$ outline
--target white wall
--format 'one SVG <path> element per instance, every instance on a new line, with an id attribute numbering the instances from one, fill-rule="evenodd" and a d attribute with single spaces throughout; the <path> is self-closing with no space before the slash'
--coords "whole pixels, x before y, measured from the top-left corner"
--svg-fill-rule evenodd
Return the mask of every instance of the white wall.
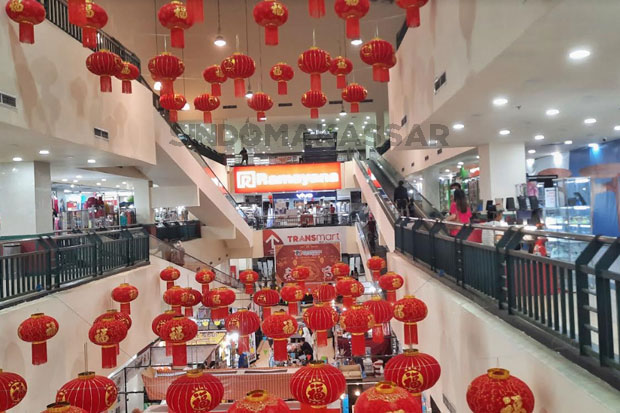
<path id="1" fill-rule="evenodd" d="M 482 145 L 478 148 L 479 156 L 480 178 L 479 182 L 480 190 L 480 199 L 484 201 L 500 198 L 516 197 L 516 185 L 526 183 L 526 167 L 525 148 L 524 143 L 490 143 L 492 144 Z"/>
<path id="2" fill-rule="evenodd" d="M 425 170 L 441 162 L 443 162 L 473 149 L 472 147 L 459 147 L 455 148 L 451 147 L 442 148 L 441 154 L 436 153 L 439 148 L 425 149 L 395 150 L 389 150 L 384 156 L 396 170 L 404 176 Z M 424 158 L 428 156 L 428 160 Z"/>
<path id="3" fill-rule="evenodd" d="M 399 298 L 407 294 L 414 294 L 427 304 L 429 311 L 426 319 L 418 324 L 420 341 L 419 349 L 430 354 L 438 360 L 442 369 L 441 379 L 429 392 L 443 411 L 445 407 L 442 402 L 444 394 L 459 412 L 469 412 L 465 397 L 468 384 L 477 376 L 485 373 L 488 368 L 500 366 L 509 370 L 514 375 L 525 381 L 533 391 L 536 400 L 535 413 L 582 412 L 615 413 L 620 405 L 620 394 L 604 382 L 487 312 L 482 308 L 446 286 L 399 254 L 391 253 L 388 257 L 388 268 L 404 276 L 406 285 L 397 292 Z M 403 342 L 402 322 L 391 322 L 400 341 Z"/>

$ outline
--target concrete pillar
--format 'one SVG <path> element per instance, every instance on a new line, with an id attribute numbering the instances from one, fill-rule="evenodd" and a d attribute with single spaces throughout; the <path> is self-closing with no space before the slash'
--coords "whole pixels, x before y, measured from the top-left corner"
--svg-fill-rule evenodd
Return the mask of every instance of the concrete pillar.
<path id="1" fill-rule="evenodd" d="M 497 198 L 503 198 L 504 206 L 506 197 L 516 197 L 516 185 L 521 184 L 526 182 L 526 156 L 524 143 L 492 143 L 478 147 L 480 174 L 480 198 L 485 206 L 487 200 L 494 200 Z"/>
<path id="2" fill-rule="evenodd" d="M 144 224 L 153 223 L 154 219 L 153 209 L 151 203 L 151 182 L 146 180 L 139 180 L 134 183 L 134 205 L 136 209 L 136 218 L 138 223 Z"/>
<path id="3" fill-rule="evenodd" d="M 440 168 L 435 166 L 431 166 L 423 170 L 422 174 L 423 180 L 423 189 L 422 194 L 436 209 L 440 209 L 440 187 L 439 182 L 440 172 Z"/>
<path id="4" fill-rule="evenodd" d="M 0 164 L 0 194 L 2 194 L 2 202 L 0 202 L 0 236 L 26 235 L 52 232 L 51 180 L 49 163 L 41 162 L 15 162 L 11 163 Z"/>

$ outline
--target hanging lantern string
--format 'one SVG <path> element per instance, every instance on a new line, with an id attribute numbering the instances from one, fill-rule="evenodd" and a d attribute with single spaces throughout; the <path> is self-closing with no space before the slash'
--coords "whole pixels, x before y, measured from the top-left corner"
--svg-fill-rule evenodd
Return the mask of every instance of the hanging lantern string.
<path id="1" fill-rule="evenodd" d="M 258 41 L 259 47 L 259 74 L 260 78 L 259 91 L 263 91 L 263 74 L 262 53 L 262 47 L 261 32 L 262 32 L 259 26 L 257 24 L 258 32 L 258 37 L 259 43 Z"/>
<path id="2" fill-rule="evenodd" d="M 153 0 L 154 6 L 154 15 L 155 43 L 155 48 L 156 56 L 158 53 L 158 28 L 157 9 L 157 0 Z"/>
<path id="3" fill-rule="evenodd" d="M 222 34 L 221 33 L 221 15 L 220 4 L 220 0 L 217 0 L 217 12 L 218 30 L 218 35 Z"/>
<path id="4" fill-rule="evenodd" d="M 240 50 L 240 44 L 239 35 L 237 34 L 235 35 L 236 43 L 236 51 L 239 52 Z"/>
<path id="5" fill-rule="evenodd" d="M 313 28 L 312 34 L 313 44 L 312 42 L 314 48 L 315 46 L 316 48 L 316 30 L 317 29 Z"/>
<path id="6" fill-rule="evenodd" d="M 246 54 L 249 55 L 249 32 L 248 13 L 248 5 L 247 0 L 245 0 L 245 24 L 246 44 Z"/>

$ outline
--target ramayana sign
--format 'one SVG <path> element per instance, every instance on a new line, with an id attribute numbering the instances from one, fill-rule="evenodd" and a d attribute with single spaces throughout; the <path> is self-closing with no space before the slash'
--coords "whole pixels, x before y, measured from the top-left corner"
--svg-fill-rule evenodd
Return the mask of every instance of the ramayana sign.
<path id="1" fill-rule="evenodd" d="M 341 167 L 340 163 L 305 164 L 296 164 L 261 166 L 237 167 L 233 168 L 235 189 L 235 193 L 258 193 L 281 192 L 337 190 L 342 188 Z"/>

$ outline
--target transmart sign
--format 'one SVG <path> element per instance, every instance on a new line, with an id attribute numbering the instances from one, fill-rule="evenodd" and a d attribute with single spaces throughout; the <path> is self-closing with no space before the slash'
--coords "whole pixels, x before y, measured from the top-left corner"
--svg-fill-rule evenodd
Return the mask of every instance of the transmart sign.
<path id="1" fill-rule="evenodd" d="M 304 164 L 296 164 L 261 166 L 233 167 L 235 191 L 237 193 L 261 193 L 307 191 L 316 191 L 337 190 L 342 188 L 341 163 L 332 163 Z"/>

